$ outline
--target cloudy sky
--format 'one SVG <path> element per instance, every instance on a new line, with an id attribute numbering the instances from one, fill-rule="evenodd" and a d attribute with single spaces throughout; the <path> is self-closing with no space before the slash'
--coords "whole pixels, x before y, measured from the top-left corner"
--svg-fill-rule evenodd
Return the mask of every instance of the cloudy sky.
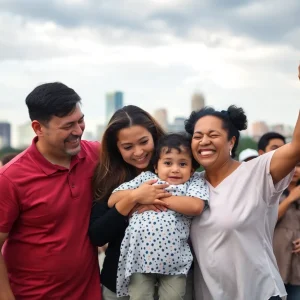
<path id="1" fill-rule="evenodd" d="M 156 108 L 168 107 L 170 122 L 176 116 L 187 116 L 190 111 L 190 97 L 196 90 L 205 93 L 208 105 L 223 109 L 232 103 L 244 107 L 249 117 L 249 121 L 264 120 L 270 123 L 284 123 L 292 125 L 295 121 L 300 105 L 300 84 L 297 78 L 297 66 L 300 60 L 300 0 L 226 0 L 108 0 L 0 0 L 0 120 L 7 120 L 15 124 L 21 124 L 28 120 L 24 98 L 38 84 L 51 81 L 60 81 L 74 88 L 81 96 L 89 130 L 93 130 L 96 123 L 105 121 L 105 92 L 121 89 L 125 94 L 125 104 L 136 104 L 152 113 Z"/>

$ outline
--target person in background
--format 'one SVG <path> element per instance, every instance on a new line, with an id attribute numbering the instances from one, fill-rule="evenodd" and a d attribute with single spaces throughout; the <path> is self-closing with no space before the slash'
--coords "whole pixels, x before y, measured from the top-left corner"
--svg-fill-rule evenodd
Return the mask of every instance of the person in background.
<path id="1" fill-rule="evenodd" d="M 300 222 L 300 163 L 296 165 L 294 175 L 288 187 L 284 192 L 281 198 L 278 213 L 278 221 L 275 228 L 273 242 L 274 251 L 281 276 L 285 284 L 288 295 L 287 300 L 300 300 Z"/>
<path id="2" fill-rule="evenodd" d="M 26 101 L 33 129 L 36 135 L 29 147 L 0 169 L 0 245 L 3 255 L 0 253 L 0 300 L 12 300 L 16 299 L 29 300 L 62 299 L 67 300 L 82 299 L 101 300 L 100 276 L 97 255 L 97 249 L 91 244 L 87 234 L 92 203 L 92 195 L 91 180 L 99 155 L 99 143 L 80 140 L 85 128 L 84 116 L 81 110 L 81 100 L 78 94 L 72 89 L 61 83 L 56 82 L 39 85 L 27 96 Z"/>
<path id="3" fill-rule="evenodd" d="M 300 165 L 298 164 L 295 169 L 294 175 L 287 189 L 283 193 L 279 201 L 278 216 L 278 220 L 274 231 L 273 244 L 273 248 L 280 274 L 284 282 L 288 296 L 287 300 L 296 300 L 300 299 L 300 261 L 298 253 L 300 253 L 300 208 L 299 210 L 300 188 L 299 184 L 300 176 Z M 262 136 L 259 142 L 260 153 L 270 152 L 275 148 L 279 148 L 285 144 L 285 139 L 281 134 L 270 132 Z"/>
<path id="4" fill-rule="evenodd" d="M 261 136 L 261 137 L 258 142 L 258 151 L 259 155 L 261 155 L 277 149 L 286 144 L 286 141 L 284 136 L 276 132 L 268 132 Z"/>
<path id="5" fill-rule="evenodd" d="M 9 162 L 15 157 L 19 154 L 17 153 L 7 153 L 9 154 L 5 154 L 0 160 L 0 162 L 2 163 L 2 167 L 3 166 Z"/>
<path id="6" fill-rule="evenodd" d="M 255 158 L 259 155 L 257 151 L 253 149 L 248 148 L 240 152 L 239 157 L 239 162 L 243 162 L 244 161 L 246 162 L 253 159 L 254 158 Z"/>

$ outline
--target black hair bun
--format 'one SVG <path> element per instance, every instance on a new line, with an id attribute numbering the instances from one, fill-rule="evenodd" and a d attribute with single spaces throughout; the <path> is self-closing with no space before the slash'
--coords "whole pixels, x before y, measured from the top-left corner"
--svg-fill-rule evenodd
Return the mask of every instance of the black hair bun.
<path id="1" fill-rule="evenodd" d="M 243 109 L 241 108 L 236 107 L 235 105 L 230 105 L 232 106 L 229 106 L 227 111 L 228 113 L 229 118 L 232 123 L 239 131 L 247 129 L 247 117 Z"/>

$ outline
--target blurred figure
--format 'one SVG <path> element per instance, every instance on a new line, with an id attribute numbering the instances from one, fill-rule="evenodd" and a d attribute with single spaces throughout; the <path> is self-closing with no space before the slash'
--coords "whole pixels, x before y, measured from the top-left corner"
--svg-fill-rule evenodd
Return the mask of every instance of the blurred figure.
<path id="1" fill-rule="evenodd" d="M 242 162 L 246 162 L 254 158 L 258 157 L 258 155 L 259 155 L 257 151 L 253 149 L 248 148 L 240 152 L 239 157 L 239 161 Z"/>
<path id="2" fill-rule="evenodd" d="M 9 162 L 15 157 L 19 154 L 17 153 L 9 153 L 5 155 L 1 158 L 0 162 L 2 163 L 2 167 L 3 166 Z M 1 163 L 0 166 L 1 168 Z"/>
<path id="3" fill-rule="evenodd" d="M 258 151 L 259 155 L 275 150 L 282 146 L 286 143 L 285 137 L 280 134 L 276 132 L 269 132 L 263 135 L 262 135 L 258 142 Z"/>
<path id="4" fill-rule="evenodd" d="M 285 284 L 288 295 L 287 300 L 300 300 L 300 219 L 300 164 L 297 164 L 294 175 L 290 184 L 281 197 L 281 201 L 279 206 L 278 219 L 274 234 L 273 247 L 280 273 Z"/>

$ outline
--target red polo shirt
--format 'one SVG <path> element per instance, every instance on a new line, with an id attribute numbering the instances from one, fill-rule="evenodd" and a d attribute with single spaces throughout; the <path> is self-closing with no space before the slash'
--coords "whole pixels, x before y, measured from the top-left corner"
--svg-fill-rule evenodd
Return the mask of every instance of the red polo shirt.
<path id="1" fill-rule="evenodd" d="M 72 158 L 70 169 L 51 164 L 37 151 L 35 138 L 31 146 L 2 168 L 0 168 L 0 232 L 5 233 L 9 232 L 9 236 L 4 245 L 3 254 L 8 271 L 10 283 L 16 299 L 44 300 L 48 299 L 79 300 L 101 300 L 99 270 L 96 250 L 91 244 L 87 235 L 92 202 L 91 180 L 94 168 L 99 155 L 99 143 L 82 141 L 80 153 Z"/>

